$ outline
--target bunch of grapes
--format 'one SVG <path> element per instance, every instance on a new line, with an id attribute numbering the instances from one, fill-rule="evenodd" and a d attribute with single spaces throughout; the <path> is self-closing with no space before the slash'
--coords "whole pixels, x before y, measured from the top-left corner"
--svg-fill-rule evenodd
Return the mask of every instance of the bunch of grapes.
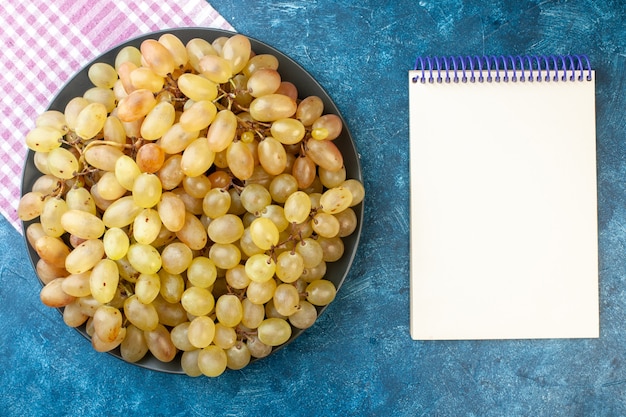
<path id="1" fill-rule="evenodd" d="M 120 50 L 113 65 L 97 61 L 87 71 L 93 87 L 68 102 L 63 112 L 51 109 L 41 114 L 25 139 L 40 175 L 19 201 L 18 216 L 29 223 L 25 236 L 40 258 L 35 267 L 44 285 L 39 296 L 45 305 L 63 309 L 63 322 L 72 327 L 84 326 L 94 348 L 103 352 L 118 349 L 124 361 L 137 362 L 149 353 L 164 363 L 180 357 L 182 371 L 191 376 L 218 376 L 228 369 L 241 369 L 255 358 L 262 358 L 291 338 L 293 329 L 307 329 L 317 320 L 319 308 L 333 302 L 337 287 L 325 277 L 327 263 L 339 260 L 344 252 L 343 238 L 357 230 L 357 217 L 353 208 L 365 198 L 363 184 L 347 177 L 342 154 L 333 141 L 343 130 L 340 116 L 324 113 L 323 101 L 315 95 L 299 99 L 296 85 L 282 80 L 275 55 L 253 53 L 248 37 L 238 34 L 209 41 L 197 37 L 184 44 L 177 36 L 169 33 Z"/>

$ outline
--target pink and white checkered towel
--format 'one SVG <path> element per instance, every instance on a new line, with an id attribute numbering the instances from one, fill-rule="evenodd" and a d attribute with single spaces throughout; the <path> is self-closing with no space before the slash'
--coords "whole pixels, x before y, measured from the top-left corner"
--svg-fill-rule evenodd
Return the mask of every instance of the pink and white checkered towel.
<path id="1" fill-rule="evenodd" d="M 171 0 L 116 0 L 59 0 L 42 2 L 31 0 L 9 0 L 0 3 L 0 41 L 2 58 L 0 62 L 0 96 L 2 112 L 0 119 L 0 212 L 17 230 L 21 230 L 16 211 L 20 193 L 22 167 L 27 151 L 24 141 L 25 134 L 34 127 L 35 118 L 48 107 L 49 103 L 68 79 L 76 72 L 99 54 L 130 38 L 152 31 L 170 28 L 198 26 L 233 30 L 232 26 L 205 0 L 189 0 L 182 2 Z"/>

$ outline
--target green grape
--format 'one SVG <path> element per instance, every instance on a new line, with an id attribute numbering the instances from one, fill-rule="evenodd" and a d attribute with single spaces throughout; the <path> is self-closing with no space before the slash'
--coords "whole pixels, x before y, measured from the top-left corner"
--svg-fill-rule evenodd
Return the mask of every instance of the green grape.
<path id="1" fill-rule="evenodd" d="M 200 131 L 208 127 L 212 122 L 216 116 L 218 110 L 211 100 L 203 100 L 194 102 L 190 107 L 185 109 L 180 117 L 179 122 L 182 128 L 188 131 Z"/>
<path id="2" fill-rule="evenodd" d="M 81 210 L 96 215 L 96 206 L 94 201 L 91 195 L 87 189 L 83 187 L 73 187 L 68 190 L 65 199 L 68 209 L 73 210 Z"/>
<path id="3" fill-rule="evenodd" d="M 185 223 L 186 209 L 184 203 L 179 196 L 171 192 L 162 192 L 161 199 L 157 205 L 157 211 L 163 225 L 169 230 L 173 232 L 176 232 L 182 229 Z"/>
<path id="4" fill-rule="evenodd" d="M 245 271 L 251 281 L 262 283 L 271 280 L 275 273 L 276 265 L 273 259 L 268 254 L 263 253 L 250 256 L 245 263 Z"/>
<path id="5" fill-rule="evenodd" d="M 250 95 L 255 98 L 274 93 L 277 91 L 280 86 L 281 81 L 281 77 L 277 70 L 268 68 L 262 68 L 264 69 L 259 69 L 250 75 L 247 82 L 247 89 Z"/>
<path id="6" fill-rule="evenodd" d="M 80 112 L 89 104 L 89 101 L 82 97 L 73 97 L 67 104 L 64 110 L 64 114 L 67 127 L 70 130 L 75 130 L 76 125 L 76 121 Z"/>
<path id="7" fill-rule="evenodd" d="M 60 140 L 64 137 L 64 132 L 58 129 L 51 127 L 44 126 L 42 127 L 36 127 L 28 132 L 25 139 L 25 142 L 28 148 L 34 151 L 43 152 L 48 152 L 61 146 Z"/>
<path id="8" fill-rule="evenodd" d="M 135 180 L 141 172 L 135 160 L 127 155 L 122 155 L 115 161 L 114 172 L 115 176 L 119 184 L 127 190 L 131 191 Z"/>
<path id="9" fill-rule="evenodd" d="M 268 356 L 272 351 L 272 346 L 267 345 L 260 341 L 257 336 L 254 335 L 247 337 L 246 344 L 252 357 L 257 358 L 263 358 Z"/>
<path id="10" fill-rule="evenodd" d="M 214 338 L 216 330 L 216 326 L 214 322 L 210 317 L 204 315 L 193 318 L 190 323 L 187 330 L 187 336 L 191 345 L 196 348 L 204 348 L 210 345 Z"/>
<path id="11" fill-rule="evenodd" d="M 184 372 L 187 376 L 194 377 L 198 377 L 202 375 L 201 371 L 198 364 L 198 357 L 201 349 L 193 349 L 195 350 L 183 351 L 181 358 L 181 367 Z"/>
<path id="12" fill-rule="evenodd" d="M 189 341 L 188 333 L 191 322 L 186 321 L 179 324 L 172 328 L 170 335 L 173 343 L 176 348 L 182 351 L 191 351 L 197 348 Z"/>
<path id="13" fill-rule="evenodd" d="M 198 66 L 201 74 L 208 79 L 217 84 L 222 84 L 227 82 L 234 75 L 231 62 L 217 55 L 206 55 L 199 59 Z"/>
<path id="14" fill-rule="evenodd" d="M 297 107 L 295 100 L 283 94 L 268 94 L 263 96 L 256 98 L 251 102 L 249 110 L 251 115 L 255 120 L 263 122 L 272 122 L 284 118 L 292 117 L 295 114 Z"/>
<path id="15" fill-rule="evenodd" d="M 115 116 L 109 115 L 106 120 L 103 127 L 103 139 L 106 141 L 118 143 L 122 145 L 126 144 L 126 132 L 124 126 L 120 120 Z"/>
<path id="16" fill-rule="evenodd" d="M 267 137 L 258 144 L 258 158 L 261 165 L 266 172 L 271 175 L 278 175 L 285 171 L 287 164 L 287 155 L 284 147 L 279 141 L 272 137 Z"/>
<path id="17" fill-rule="evenodd" d="M 300 303 L 300 295 L 295 286 L 287 283 L 282 283 L 276 287 L 273 297 L 273 303 L 274 307 L 279 314 L 283 316 L 289 316 L 293 314 L 298 310 Z"/>
<path id="18" fill-rule="evenodd" d="M 144 331 L 148 331 L 156 329 L 159 324 L 159 320 L 157 312 L 154 306 L 150 303 L 145 304 L 141 302 L 136 294 L 135 294 L 128 297 L 125 301 L 123 306 L 124 316 L 136 327 Z"/>
<path id="19" fill-rule="evenodd" d="M 288 319 L 291 325 L 299 329 L 306 329 L 312 326 L 315 322 L 317 318 L 317 310 L 314 305 L 309 302 L 305 300 L 301 300 L 300 305 L 298 309 L 295 313 L 291 314 Z"/>
<path id="20" fill-rule="evenodd" d="M 272 202 L 272 198 L 270 192 L 263 185 L 253 183 L 246 185 L 240 195 L 241 204 L 245 210 L 251 213 L 256 213 L 262 210 Z"/>
<path id="21" fill-rule="evenodd" d="M 240 323 L 243 316 L 243 310 L 241 302 L 237 296 L 233 294 L 224 294 L 218 298 L 215 304 L 215 312 L 217 319 L 223 326 L 234 327 Z"/>
<path id="22" fill-rule="evenodd" d="M 364 186 L 361 182 L 355 179 L 347 179 L 340 185 L 349 190 L 352 196 L 352 201 L 349 207 L 353 207 L 363 201 L 365 194 Z"/>
<path id="23" fill-rule="evenodd" d="M 186 131 L 178 121 L 172 125 L 164 134 L 159 141 L 162 148 L 166 154 L 173 155 L 177 154 L 186 149 L 188 145 L 199 137 L 199 131 Z"/>
<path id="24" fill-rule="evenodd" d="M 162 44 L 170 53 L 174 61 L 175 68 L 180 68 L 186 65 L 188 61 L 188 56 L 187 51 L 185 46 L 182 42 L 175 34 L 165 33 L 159 37 L 158 42 Z"/>
<path id="25" fill-rule="evenodd" d="M 200 73 L 201 69 L 199 63 L 201 58 L 206 55 L 217 55 L 217 52 L 211 44 L 211 43 L 201 38 L 193 38 L 185 44 L 188 56 L 189 63 L 196 73 Z"/>
<path id="26" fill-rule="evenodd" d="M 338 186 L 327 190 L 321 195 L 320 202 L 321 208 L 325 213 L 334 214 L 339 213 L 349 207 L 352 202 L 352 194 L 348 188 L 342 186 Z"/>
<path id="27" fill-rule="evenodd" d="M 207 193 L 203 199 L 202 205 L 204 214 L 208 217 L 214 219 L 227 213 L 231 203 L 231 195 L 226 191 L 220 188 L 214 188 L 207 192 Z"/>
<path id="28" fill-rule="evenodd" d="M 156 274 L 140 274 L 135 284 L 135 293 L 140 301 L 144 304 L 152 303 L 159 293 L 160 291 L 160 279 L 159 275 L 155 273 Z"/>
<path id="29" fill-rule="evenodd" d="M 114 341 L 110 342 L 106 342 L 101 340 L 95 332 L 91 336 L 92 347 L 98 352 L 107 352 L 112 350 L 118 347 L 126 336 L 126 328 L 121 328 L 119 333 L 117 337 Z"/>
<path id="30" fill-rule="evenodd" d="M 65 133 L 69 130 L 66 123 L 65 116 L 61 111 L 55 110 L 47 110 L 36 117 L 35 124 L 36 127 L 49 127 L 54 128 L 60 131 Z"/>
<path id="31" fill-rule="evenodd" d="M 210 345 L 200 350 L 198 357 L 198 366 L 203 375 L 210 377 L 216 377 L 222 374 L 226 370 L 227 362 L 227 356 L 223 349 L 214 345 Z"/>
<path id="32" fill-rule="evenodd" d="M 126 335 L 120 346 L 120 353 L 123 359 L 128 362 L 133 363 L 137 362 L 143 358 L 149 350 L 145 340 L 143 331 L 130 323 L 126 328 Z"/>
<path id="33" fill-rule="evenodd" d="M 158 324 L 154 330 L 144 331 L 144 336 L 149 350 L 155 358 L 162 362 L 166 363 L 171 362 L 175 358 L 178 351 L 172 343 L 169 330 L 163 324 Z"/>
<path id="34" fill-rule="evenodd" d="M 71 179 L 79 170 L 79 164 L 75 155 L 67 149 L 62 147 L 58 147 L 53 149 L 48 153 L 47 164 L 49 172 L 56 177 L 63 179 Z"/>
<path id="35" fill-rule="evenodd" d="M 216 243 L 211 246 L 209 253 L 209 257 L 215 264 L 219 269 L 227 270 L 234 267 L 240 263 L 241 259 L 241 253 L 239 249 L 235 245 L 231 243 L 227 244 Z"/>
<path id="36" fill-rule="evenodd" d="M 274 70 L 278 69 L 279 65 L 278 59 L 274 55 L 268 54 L 259 54 L 250 58 L 246 64 L 242 69 L 242 74 L 249 78 L 254 72 L 260 69 L 265 68 Z"/>
<path id="37" fill-rule="evenodd" d="M 143 120 L 140 130 L 141 137 L 146 140 L 156 140 L 160 138 L 172 127 L 175 120 L 175 111 L 174 107 L 171 103 L 163 101 L 156 104 L 147 114 Z"/>
<path id="38" fill-rule="evenodd" d="M 118 336 L 122 327 L 122 315 L 119 309 L 117 308 L 106 305 L 102 305 L 97 308 L 93 317 L 93 326 L 95 334 L 104 342 L 113 342 Z"/>
<path id="39" fill-rule="evenodd" d="M 98 87 L 94 87 L 85 91 L 83 95 L 84 98 L 91 103 L 99 103 L 103 105 L 105 109 L 107 114 L 111 112 L 115 109 L 116 104 L 116 100 L 115 93 L 110 89 Z M 105 116 L 105 122 L 106 120 L 106 114 Z M 104 125 L 102 122 L 102 126 Z"/>
<path id="40" fill-rule="evenodd" d="M 132 190 L 132 198 L 136 205 L 143 208 L 150 208 L 156 205 L 161 198 L 162 190 L 161 184 L 159 178 L 155 174 L 145 173 L 145 172 L 138 175 L 135 179 Z"/>
<path id="41" fill-rule="evenodd" d="M 236 330 L 232 327 L 228 327 L 221 323 L 216 323 L 215 328 L 215 333 L 213 341 L 213 344 L 225 350 L 229 349 L 234 346 L 237 342 L 237 334 Z"/>
<path id="42" fill-rule="evenodd" d="M 69 233 L 83 239 L 97 239 L 103 235 L 105 227 L 101 219 L 95 215 L 85 211 L 69 209 L 61 215 L 61 226 Z"/>
<path id="43" fill-rule="evenodd" d="M 178 79 L 178 87 L 183 94 L 195 102 L 206 101 L 204 100 L 211 101 L 217 97 L 217 85 L 213 82 L 204 77 L 191 73 L 184 73 Z"/>
<path id="44" fill-rule="evenodd" d="M 81 307 L 77 300 L 75 300 L 70 303 L 64 306 L 63 311 L 63 321 L 67 326 L 75 328 L 80 326 L 84 324 L 89 318 L 89 317 L 81 311 Z"/>
<path id="45" fill-rule="evenodd" d="M 183 152 L 180 167 L 183 173 L 188 176 L 191 177 L 199 176 L 208 170 L 213 164 L 215 157 L 215 153 L 210 148 L 206 138 L 201 137 L 191 142 Z"/>
<path id="46" fill-rule="evenodd" d="M 248 180 L 253 175 L 255 163 L 255 160 L 253 155 L 247 144 L 242 141 L 234 141 L 227 147 L 226 154 L 227 163 L 230 170 L 235 177 L 243 181 Z"/>
<path id="47" fill-rule="evenodd" d="M 299 224 L 307 220 L 311 211 L 311 201 L 307 193 L 303 191 L 297 191 L 290 195 L 284 203 L 284 211 L 285 217 L 289 222 Z"/>
<path id="48" fill-rule="evenodd" d="M 187 278 L 192 285 L 201 288 L 208 288 L 213 285 L 217 277 L 217 270 L 214 262 L 210 258 L 203 256 L 195 256 L 187 269 Z"/>
<path id="49" fill-rule="evenodd" d="M 326 273 L 327 267 L 326 262 L 322 260 L 321 262 L 314 266 L 309 268 L 305 268 L 301 277 L 302 280 L 306 282 L 310 282 L 316 279 L 319 279 L 324 277 Z"/>
<path id="50" fill-rule="evenodd" d="M 61 287 L 66 294 L 76 297 L 85 297 L 91 295 L 90 279 L 91 271 L 87 271 L 80 274 L 71 274 L 65 277 L 61 284 Z"/>
<path id="51" fill-rule="evenodd" d="M 171 274 L 164 270 L 160 270 L 158 274 L 161 281 L 160 288 L 160 294 L 163 299 L 167 302 L 172 303 L 176 303 L 180 302 L 183 293 L 185 289 L 185 283 L 183 277 L 179 274 Z"/>
<path id="52" fill-rule="evenodd" d="M 295 251 L 286 251 L 279 254 L 276 261 L 276 276 L 282 281 L 286 283 L 291 283 L 296 281 L 304 273 L 304 261 L 301 255 Z"/>
<path id="53" fill-rule="evenodd" d="M 156 40 L 152 39 L 147 39 L 142 42 L 140 46 L 141 55 L 143 60 L 147 66 L 160 76 L 165 77 L 173 72 L 176 65 L 174 58 L 167 48 Z"/>
<path id="54" fill-rule="evenodd" d="M 261 342 L 269 346 L 278 346 L 288 341 L 291 336 L 291 327 L 286 320 L 279 318 L 267 318 L 258 326 L 258 337 Z"/>
<path id="55" fill-rule="evenodd" d="M 241 72 L 247 63 L 251 54 L 251 45 L 249 40 L 246 36 L 239 34 L 235 34 L 226 40 L 221 50 L 220 55 L 231 63 L 233 75 Z"/>
<path id="56" fill-rule="evenodd" d="M 162 267 L 168 272 L 174 274 L 180 274 L 187 270 L 193 259 L 193 252 L 188 246 L 181 242 L 174 242 L 165 246 L 161 251 Z"/>
<path id="57" fill-rule="evenodd" d="M 106 171 L 115 171 L 116 161 L 125 154 L 117 147 L 105 144 L 100 144 L 97 142 L 93 142 L 95 146 L 88 147 L 84 152 L 83 156 L 88 163 L 94 167 Z"/>
<path id="58" fill-rule="evenodd" d="M 141 52 L 137 47 L 133 46 L 126 46 L 120 50 L 117 54 L 115 58 L 114 65 L 116 72 L 118 70 L 120 65 L 124 62 L 132 62 L 137 66 L 141 66 Z"/>
<path id="59" fill-rule="evenodd" d="M 339 221 L 336 217 L 331 214 L 326 213 L 322 212 L 318 212 L 312 219 L 312 225 L 313 229 L 319 236 L 329 238 L 333 237 L 338 236 L 340 230 L 340 226 Z"/>
<path id="60" fill-rule="evenodd" d="M 191 212 L 187 211 L 185 215 L 185 220 L 182 228 L 176 232 L 176 236 L 179 240 L 187 245 L 191 250 L 200 250 L 205 247 L 208 239 L 207 232 L 202 222 Z"/>
<path id="61" fill-rule="evenodd" d="M 320 236 L 318 239 L 318 243 L 322 249 L 323 253 L 323 260 L 327 262 L 334 262 L 338 260 L 343 256 L 344 250 L 344 244 L 342 239 L 338 236 L 332 237 L 324 237 Z"/>
<path id="62" fill-rule="evenodd" d="M 138 213 L 133 222 L 132 233 L 133 231 L 133 237 L 137 243 L 148 245 L 152 243 L 157 237 L 160 231 L 162 225 L 160 217 L 157 211 L 153 209 L 144 209 Z"/>
<path id="63" fill-rule="evenodd" d="M 106 63 L 99 62 L 91 65 L 88 70 L 88 78 L 94 85 L 99 87 L 111 89 L 114 85 L 118 78 L 116 70 L 114 67 Z"/>
<path id="64" fill-rule="evenodd" d="M 253 303 L 258 304 L 264 304 L 271 300 L 277 285 L 275 280 L 269 279 L 268 281 L 262 282 L 251 281 L 246 290 L 246 295 L 249 300 Z"/>
<path id="65" fill-rule="evenodd" d="M 138 243 L 134 243 L 129 246 L 127 254 L 127 258 L 130 263 L 138 272 L 146 274 L 153 274 L 158 272 L 162 265 L 161 257 L 158 251 L 151 245 Z"/>
<path id="66" fill-rule="evenodd" d="M 289 227 L 289 223 L 285 217 L 283 206 L 272 204 L 267 206 L 259 213 L 262 218 L 266 218 L 271 220 L 276 227 L 279 233 L 284 231 Z"/>
<path id="67" fill-rule="evenodd" d="M 244 298 L 241 303 L 242 303 L 242 316 L 241 323 L 245 326 L 250 329 L 256 329 L 265 317 L 265 311 L 262 303 L 254 303 L 248 298 Z M 271 294 L 270 297 L 271 300 Z"/>
<path id="68" fill-rule="evenodd" d="M 104 234 L 103 239 L 104 252 L 109 259 L 118 260 L 126 256 L 131 241 L 125 231 L 120 228 L 115 227 L 108 229 Z"/>
<path id="69" fill-rule="evenodd" d="M 286 173 L 281 173 L 273 178 L 269 185 L 269 189 L 272 199 L 276 202 L 281 204 L 285 203 L 286 199 L 292 194 L 297 191 L 299 187 L 297 179 L 293 175 Z"/>
<path id="70" fill-rule="evenodd" d="M 259 217 L 252 221 L 249 227 L 251 239 L 256 246 L 264 250 L 268 250 L 277 245 L 279 240 L 279 230 L 270 218 Z M 243 231 L 243 224 L 242 226 L 242 233 Z"/>
<path id="71" fill-rule="evenodd" d="M 240 239 L 244 231 L 244 227 L 241 218 L 232 214 L 226 214 L 212 220 L 209 224 L 208 229 L 208 235 L 211 240 L 216 243 L 221 243 L 223 244 L 232 243 Z"/>
<path id="72" fill-rule="evenodd" d="M 104 252 L 103 242 L 99 239 L 87 239 L 70 252 L 65 259 L 65 268 L 69 273 L 78 274 L 82 273 L 91 269 L 103 258 Z"/>
<path id="73" fill-rule="evenodd" d="M 90 139 L 97 135 L 103 128 L 108 114 L 107 108 L 103 103 L 93 102 L 84 107 L 77 116 L 74 130 L 78 136 L 84 139 Z"/>
<path id="74" fill-rule="evenodd" d="M 197 287 L 188 287 L 182 294 L 180 301 L 186 311 L 193 316 L 204 316 L 209 314 L 213 309 L 215 305 L 214 295 L 208 289 Z"/>
<path id="75" fill-rule="evenodd" d="M 319 178 L 324 187 L 328 188 L 332 188 L 340 186 L 346 179 L 346 171 L 345 167 L 343 167 L 337 171 L 329 171 L 321 167 L 318 170 Z"/>
<path id="76" fill-rule="evenodd" d="M 235 136 L 237 127 L 238 125 L 237 118 L 232 111 L 226 109 L 224 110 L 220 110 L 216 115 L 208 129 L 206 137 L 209 144 L 209 149 L 216 153 L 225 150 L 232 142 Z"/>
<path id="77" fill-rule="evenodd" d="M 343 166 L 343 157 L 341 152 L 333 142 L 328 140 L 322 140 L 310 139 L 306 141 L 306 154 L 319 166 L 330 171 L 339 171 Z"/>
<path id="78" fill-rule="evenodd" d="M 239 246 L 243 252 L 247 257 L 257 254 L 264 253 L 265 251 L 257 246 L 252 240 L 249 227 L 244 229 L 244 232 L 239 242 Z"/>
<path id="79" fill-rule="evenodd" d="M 112 201 L 116 200 L 126 194 L 127 189 L 122 186 L 117 179 L 114 172 L 105 172 L 97 183 L 97 187 L 98 193 L 103 199 L 107 200 Z"/>
<path id="80" fill-rule="evenodd" d="M 173 327 L 182 323 L 188 321 L 189 317 L 180 302 L 171 303 L 164 300 L 164 299 L 159 293 L 152 303 L 157 311 L 160 323 L 166 326 Z"/>
<path id="81" fill-rule="evenodd" d="M 296 244 L 296 251 L 302 256 L 305 268 L 311 268 L 319 264 L 323 259 L 323 250 L 319 243 L 315 240 L 311 238 L 305 238 Z"/>
<path id="82" fill-rule="evenodd" d="M 43 210 L 45 199 L 42 193 L 37 191 L 29 191 L 24 194 L 20 199 L 18 205 L 17 213 L 20 220 L 27 221 L 32 220 L 40 216 Z"/>
<path id="83" fill-rule="evenodd" d="M 271 133 L 274 138 L 281 143 L 287 145 L 297 144 L 304 138 L 305 132 L 304 124 L 300 120 L 292 118 L 282 118 L 284 119 L 279 119 L 273 122 L 271 126 Z"/>
<path id="84" fill-rule="evenodd" d="M 136 204 L 132 196 L 125 196 L 110 204 L 103 214 L 102 219 L 106 227 L 110 228 L 115 227 L 122 228 L 131 224 L 136 216 L 143 208 Z"/>
<path id="85" fill-rule="evenodd" d="M 324 279 L 319 279 L 311 282 L 306 288 L 306 300 L 312 304 L 318 306 L 323 306 L 327 305 L 334 300 L 336 294 L 336 290 L 335 286 L 331 281 Z"/>
<path id="86" fill-rule="evenodd" d="M 225 273 L 225 278 L 227 283 L 230 288 L 242 290 L 246 288 L 250 282 L 250 280 L 246 274 L 244 265 L 238 264 L 234 268 L 228 269 Z"/>
<path id="87" fill-rule="evenodd" d="M 100 259 L 93 267 L 90 276 L 90 290 L 91 294 L 96 300 L 102 304 L 108 303 L 112 301 L 115 295 L 119 281 L 119 270 L 115 261 L 108 259 Z"/>

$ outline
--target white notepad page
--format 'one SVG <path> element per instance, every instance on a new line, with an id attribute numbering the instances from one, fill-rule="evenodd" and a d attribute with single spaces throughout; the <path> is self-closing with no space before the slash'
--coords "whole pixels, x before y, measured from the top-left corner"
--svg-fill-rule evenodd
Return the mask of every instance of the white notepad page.
<path id="1" fill-rule="evenodd" d="M 411 337 L 418 340 L 563 338 L 599 338 L 598 257 L 595 110 L 595 73 L 592 81 L 445 83 L 413 82 L 413 77 L 422 75 L 422 71 L 409 71 L 411 209 Z"/>

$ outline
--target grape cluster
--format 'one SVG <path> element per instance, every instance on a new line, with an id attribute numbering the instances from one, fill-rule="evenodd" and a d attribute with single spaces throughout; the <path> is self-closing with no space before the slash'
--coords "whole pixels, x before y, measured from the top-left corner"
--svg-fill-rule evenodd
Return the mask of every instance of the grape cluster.
<path id="1" fill-rule="evenodd" d="M 119 350 L 124 361 L 137 362 L 149 353 L 164 363 L 179 357 L 183 371 L 190 376 L 218 376 L 228 369 L 242 369 L 254 358 L 262 358 L 291 338 L 293 329 L 307 329 L 317 320 L 319 308 L 333 302 L 337 287 L 325 277 L 327 263 L 339 260 L 344 252 L 343 238 L 357 230 L 357 217 L 353 208 L 365 198 L 363 184 L 347 177 L 343 157 L 334 141 L 343 129 L 340 116 L 324 113 L 324 102 L 316 95 L 299 99 L 296 85 L 282 80 L 275 55 L 253 53 L 248 37 L 238 34 L 209 41 L 197 37 L 186 43 L 170 33 L 119 50 L 114 65 L 98 61 L 89 67 L 88 76 L 94 86 L 68 102 L 63 112 L 51 109 L 41 114 L 25 139 L 40 175 L 19 201 L 18 216 L 29 223 L 25 236 L 39 257 L 35 268 L 44 285 L 39 296 L 46 306 L 63 308 L 63 321 L 71 327 L 84 326 L 96 351 Z"/>

